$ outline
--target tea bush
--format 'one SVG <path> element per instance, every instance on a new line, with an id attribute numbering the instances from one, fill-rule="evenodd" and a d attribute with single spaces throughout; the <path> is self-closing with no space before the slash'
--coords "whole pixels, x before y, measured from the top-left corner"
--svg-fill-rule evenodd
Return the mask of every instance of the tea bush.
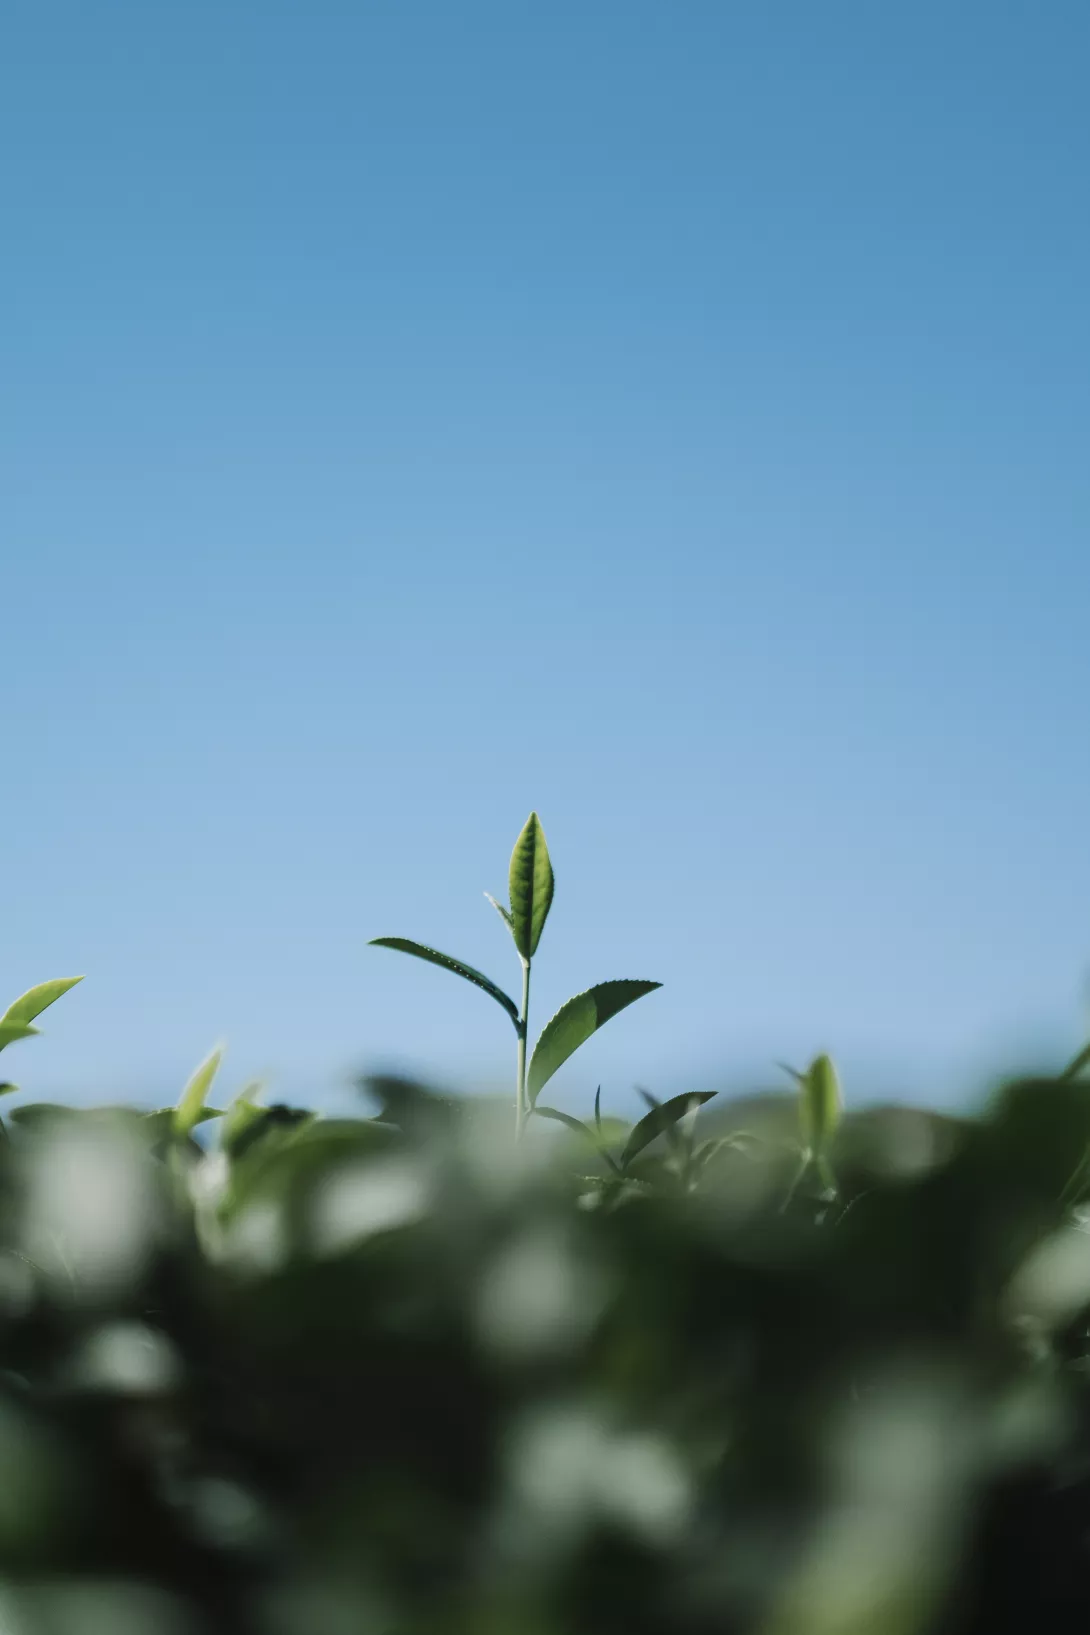
<path id="1" fill-rule="evenodd" d="M 213 1111 L 223 1071 L 211 1056 L 171 1110 L 12 1104 L 0 1157 L 0 1621 L 4 1635 L 152 1635 L 223 1630 L 261 1635 L 609 1635 L 907 1635 L 1052 1628 L 1090 1612 L 1090 1100 L 1083 1058 L 1055 1076 L 1008 1082 L 977 1116 L 949 1119 L 910 1108 L 842 1108 L 835 1069 L 825 1056 L 798 1073 L 789 1094 L 700 1108 L 698 1096 L 652 1106 L 633 1129 L 595 1109 L 584 1121 L 542 1116 L 523 997 L 515 1010 L 518 1118 L 488 1100 L 443 1097 L 402 1079 L 368 1080 L 359 1119 L 324 1118 L 243 1092 Z M 534 954 L 534 891 L 553 889 L 535 830 L 527 894 L 506 911 L 525 967 Z M 612 1014 L 593 989 L 546 1039 L 546 1059 Z M 0 1020 L 0 1046 L 21 1038 L 68 983 L 33 989 Z"/>

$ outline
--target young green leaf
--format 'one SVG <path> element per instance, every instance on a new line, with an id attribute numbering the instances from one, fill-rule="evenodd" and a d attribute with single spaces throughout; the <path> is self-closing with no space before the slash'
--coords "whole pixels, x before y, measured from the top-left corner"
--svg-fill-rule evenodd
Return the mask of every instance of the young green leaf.
<path id="1" fill-rule="evenodd" d="M 519 953 L 525 959 L 530 959 L 536 951 L 552 901 L 554 890 L 554 877 L 543 829 L 537 814 L 533 811 L 522 829 L 514 848 L 510 862 L 509 881 L 512 933 Z"/>
<path id="2" fill-rule="evenodd" d="M 633 1128 L 621 1157 L 622 1168 L 627 1166 L 633 1158 L 660 1135 L 668 1132 L 679 1120 L 714 1097 L 718 1092 L 695 1092 L 679 1095 L 653 1107 Z"/>
<path id="3" fill-rule="evenodd" d="M 266 1109 L 259 1105 L 259 1098 L 265 1088 L 258 1080 L 245 1085 L 228 1106 L 224 1114 L 224 1120 L 221 1132 L 221 1140 L 226 1147 L 231 1144 L 252 1124 L 266 1113 Z"/>
<path id="4" fill-rule="evenodd" d="M 661 986 L 659 982 L 622 979 L 601 983 L 567 1001 L 545 1026 L 534 1049 L 528 1076 L 528 1090 L 531 1107 L 544 1085 L 577 1048 L 608 1020 L 639 998 Z"/>
<path id="5" fill-rule="evenodd" d="M 841 1116 L 841 1094 L 836 1071 L 829 1057 L 823 1054 L 814 1059 L 800 1084 L 800 1116 L 803 1140 L 815 1155 L 821 1153 L 835 1130 Z"/>
<path id="6" fill-rule="evenodd" d="M 601 1085 L 599 1085 L 596 1091 L 594 1105 L 594 1115 L 596 1132 L 601 1136 L 602 1128 L 602 1122 L 600 1105 L 601 1093 Z"/>
<path id="7" fill-rule="evenodd" d="M 402 952 L 438 966 L 460 976 L 488 994 L 506 1010 L 517 1029 L 519 1018 L 518 1009 L 514 1001 L 484 974 L 465 963 L 424 945 L 399 937 L 381 937 L 372 939 L 369 945 L 387 948 Z"/>
<path id="8" fill-rule="evenodd" d="M 27 1023 L 6 1019 L 0 1020 L 0 1050 L 15 1041 L 38 1034 L 40 1030 Z"/>
<path id="9" fill-rule="evenodd" d="M 682 1145 L 680 1134 L 673 1124 L 668 1124 L 662 1131 L 672 1154 L 680 1153 Z M 645 1088 L 637 1086 L 636 1090 L 650 1111 L 662 1106 L 661 1100 Z"/>
<path id="10" fill-rule="evenodd" d="M 0 1082 L 0 1096 L 7 1095 L 19 1092 L 20 1087 L 14 1083 L 9 1081 Z"/>
<path id="11" fill-rule="evenodd" d="M 28 1023 L 83 979 L 82 975 L 68 979 L 56 979 L 44 982 L 30 989 L 11 1004 L 0 1020 L 5 1023 Z"/>
<path id="12" fill-rule="evenodd" d="M 513 933 L 514 929 L 512 917 L 509 909 L 502 904 L 490 893 L 486 891 L 484 894 L 486 898 L 503 920 L 509 930 Z"/>
<path id="13" fill-rule="evenodd" d="M 175 1134 L 185 1136 L 200 1122 L 207 1095 L 222 1060 L 223 1048 L 218 1046 L 197 1068 L 186 1085 L 173 1114 L 173 1127 Z"/>
<path id="14" fill-rule="evenodd" d="M 534 1107 L 534 1112 L 536 1116 L 559 1122 L 596 1144 L 594 1135 L 590 1129 L 584 1122 L 573 1116 L 556 1109 L 545 1106 Z"/>
<path id="15" fill-rule="evenodd" d="M 581 1120 L 554 1108 L 537 1105 L 533 1110 L 535 1115 L 559 1122 L 586 1138 L 595 1148 L 613 1173 L 619 1175 L 620 1171 L 614 1159 L 606 1149 L 601 1130 L 594 1131 Z"/>

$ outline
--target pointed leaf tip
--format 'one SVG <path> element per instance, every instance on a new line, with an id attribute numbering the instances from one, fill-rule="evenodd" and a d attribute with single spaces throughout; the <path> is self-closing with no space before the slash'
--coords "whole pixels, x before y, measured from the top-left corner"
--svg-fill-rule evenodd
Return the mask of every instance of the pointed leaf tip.
<path id="1" fill-rule="evenodd" d="M 552 903 L 555 882 L 543 828 L 536 812 L 531 812 L 517 840 L 510 861 L 509 878 L 511 929 L 519 954 L 529 960 L 535 953 Z"/>
<path id="2" fill-rule="evenodd" d="M 225 1046 L 218 1046 L 199 1065 L 185 1086 L 173 1115 L 173 1127 L 176 1134 L 186 1136 L 202 1119 L 206 1098 L 223 1058 Z"/>
<path id="3" fill-rule="evenodd" d="M 64 994 L 84 979 L 82 975 L 70 978 L 53 979 L 37 985 L 23 994 L 10 1005 L 0 1021 L 4 1023 L 29 1023 Z"/>
<path id="4" fill-rule="evenodd" d="M 631 1132 L 621 1157 L 622 1169 L 641 1151 L 660 1135 L 669 1133 L 680 1120 L 717 1095 L 717 1091 L 685 1093 L 653 1106 L 649 1112 L 637 1123 Z"/>
<path id="5" fill-rule="evenodd" d="M 528 1073 L 528 1089 L 531 1107 L 547 1081 L 581 1044 L 616 1014 L 641 997 L 661 986 L 659 982 L 631 979 L 620 979 L 599 984 L 567 1001 L 546 1025 L 535 1046 Z"/>
<path id="6" fill-rule="evenodd" d="M 800 1083 L 800 1116 L 803 1138 L 809 1148 L 817 1155 L 821 1154 L 839 1123 L 842 1108 L 840 1087 L 835 1067 L 828 1055 L 823 1054 L 814 1059 Z"/>

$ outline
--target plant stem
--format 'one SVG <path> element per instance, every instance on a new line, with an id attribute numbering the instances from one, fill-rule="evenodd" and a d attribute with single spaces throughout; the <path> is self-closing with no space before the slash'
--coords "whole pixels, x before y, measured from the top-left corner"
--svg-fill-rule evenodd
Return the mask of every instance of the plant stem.
<path id="1" fill-rule="evenodd" d="M 528 1112 L 526 1101 L 526 1055 L 530 984 L 530 960 L 522 956 L 523 980 L 521 1013 L 518 1025 L 516 1108 L 516 1138 L 521 1136 Z"/>

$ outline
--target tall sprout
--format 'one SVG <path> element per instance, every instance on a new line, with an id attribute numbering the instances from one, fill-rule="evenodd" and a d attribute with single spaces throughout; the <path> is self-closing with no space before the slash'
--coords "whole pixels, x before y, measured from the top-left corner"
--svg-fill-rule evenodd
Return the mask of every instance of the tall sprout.
<path id="1" fill-rule="evenodd" d="M 407 953 L 459 975 L 488 994 L 507 1012 L 516 1032 L 515 1110 L 517 1134 L 521 1134 L 529 1115 L 534 1111 L 542 1088 L 565 1061 L 603 1024 L 637 999 L 661 986 L 655 981 L 626 979 L 603 982 L 569 999 L 545 1025 L 528 1060 L 529 1016 L 532 965 L 553 900 L 555 880 L 544 831 L 537 813 L 531 813 L 516 841 L 509 865 L 509 902 L 506 906 L 486 893 L 511 935 L 521 967 L 521 1005 L 476 967 L 420 943 L 402 937 L 377 937 L 371 944 Z"/>

